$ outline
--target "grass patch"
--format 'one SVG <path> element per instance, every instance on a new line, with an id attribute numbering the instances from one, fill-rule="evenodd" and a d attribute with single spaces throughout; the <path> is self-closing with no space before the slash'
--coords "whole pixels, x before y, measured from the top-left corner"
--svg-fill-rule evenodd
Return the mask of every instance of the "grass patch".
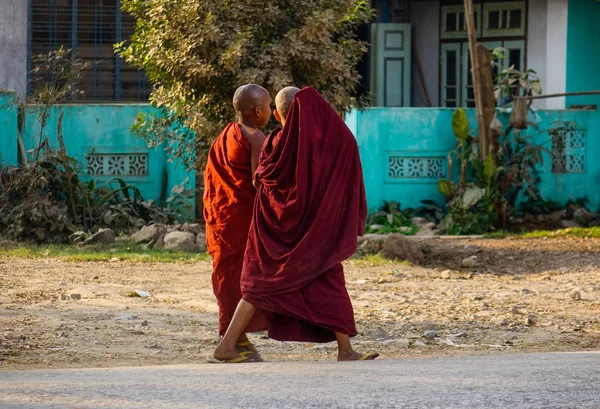
<path id="1" fill-rule="evenodd" d="M 512 233 L 504 230 L 499 230 L 501 231 L 497 231 L 485 234 L 483 237 L 487 239 L 501 239 L 517 235 L 516 233 Z"/>
<path id="2" fill-rule="evenodd" d="M 388 259 L 384 257 L 379 254 L 369 254 L 367 255 L 356 255 L 350 259 L 357 267 L 369 267 L 382 266 L 392 264 L 399 264 L 405 266 L 413 266 L 410 262 L 405 260 L 403 261 L 397 261 Z"/>
<path id="3" fill-rule="evenodd" d="M 160 262 L 178 262 L 191 263 L 210 260 L 207 253 L 193 253 L 154 249 L 149 249 L 131 242 L 121 242 L 111 245 L 100 245 L 81 247 L 70 245 L 49 244 L 41 245 L 29 243 L 0 242 L 0 257 L 11 257 L 31 259 L 48 258 L 56 258 L 64 261 L 85 262 L 95 262 L 116 260 L 153 263 Z"/>
<path id="4" fill-rule="evenodd" d="M 524 233 L 521 237 L 528 238 L 567 238 L 571 237 L 578 238 L 600 238 L 600 227 L 592 227 L 590 228 L 570 228 L 558 230 L 550 231 L 536 231 Z"/>
<path id="5" fill-rule="evenodd" d="M 512 233 L 505 231 L 500 231 L 487 234 L 483 237 L 489 239 L 501 239 L 510 237 L 531 239 L 550 238 L 600 238 L 600 227 L 592 227 L 588 228 L 571 228 L 556 230 L 539 230 L 527 232 L 516 233 Z"/>

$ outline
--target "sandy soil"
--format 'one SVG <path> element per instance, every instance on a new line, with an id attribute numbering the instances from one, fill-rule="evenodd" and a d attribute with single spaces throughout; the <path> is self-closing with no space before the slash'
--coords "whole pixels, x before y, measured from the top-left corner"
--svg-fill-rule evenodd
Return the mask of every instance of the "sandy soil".
<path id="1" fill-rule="evenodd" d="M 359 350 L 380 352 L 384 358 L 537 351 L 600 349 L 600 239 L 503 240 L 423 239 L 427 253 L 424 266 L 412 266 L 400 263 L 370 264 L 363 260 L 352 260 L 345 263 L 347 286 L 354 304 L 359 335 L 353 340 Z M 204 362 L 217 340 L 217 306 L 211 287 L 209 263 L 185 264 L 135 264 L 122 262 L 92 263 L 67 263 L 55 259 L 33 260 L 4 258 L 0 258 L 0 369 L 36 368 L 93 367 Z M 335 356 L 335 344 L 280 343 L 268 340 L 262 333 L 251 336 L 267 360 L 332 360 Z M 144 290 L 152 295 L 146 298 L 132 298 L 125 295 L 134 290 Z M 61 295 L 81 294 L 81 300 L 61 300 Z M 463 267 L 464 258 L 474 258 L 475 266 Z"/>

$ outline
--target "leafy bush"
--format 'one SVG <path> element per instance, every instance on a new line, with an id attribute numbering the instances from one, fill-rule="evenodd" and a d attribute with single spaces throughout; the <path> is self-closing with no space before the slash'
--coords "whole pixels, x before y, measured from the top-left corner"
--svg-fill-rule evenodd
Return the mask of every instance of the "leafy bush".
<path id="1" fill-rule="evenodd" d="M 70 236 L 77 231 L 94 231 L 102 227 L 108 227 L 118 232 L 127 231 L 131 228 L 149 223 L 173 223 L 180 212 L 181 200 L 172 200 L 173 206 L 160 207 L 153 203 L 143 199 L 138 189 L 119 179 L 114 179 L 102 185 L 98 185 L 96 181 L 83 181 L 77 176 L 79 169 L 77 162 L 60 151 L 46 150 L 40 159 L 17 168 L 0 167 L 0 230 L 5 237 L 15 240 L 36 240 L 42 242 L 67 242 Z"/>
<path id="2" fill-rule="evenodd" d="M 400 203 L 392 201 L 393 202 L 386 202 L 379 211 L 371 213 L 368 218 L 367 221 L 366 233 L 377 233 L 381 234 L 400 233 L 407 235 L 413 235 L 417 233 L 418 229 L 412 222 L 412 216 L 410 211 L 401 211 Z"/>
<path id="3" fill-rule="evenodd" d="M 490 151 L 484 163 L 480 160 L 478 139 L 469 134 L 469 123 L 463 110 L 458 107 L 453 116 L 452 125 L 457 141 L 457 148 L 449 154 L 448 180 L 439 180 L 438 189 L 447 200 L 449 213 L 445 220 L 447 231 L 453 234 L 480 234 L 499 228 L 505 228 L 508 219 L 514 216 L 521 193 L 532 200 L 541 200 L 541 195 L 537 186 L 540 181 L 537 166 L 543 162 L 543 146 L 539 145 L 529 136 L 523 136 L 516 130 L 509 129 L 502 133 L 495 150 Z M 457 155 L 460 162 L 459 185 L 454 184 L 452 180 L 452 155 Z"/>
<path id="4" fill-rule="evenodd" d="M 357 28 L 371 20 L 372 12 L 368 0 L 313 0 L 257 2 L 250 1 L 170 0 L 122 0 L 123 10 L 133 15 L 136 20 L 135 32 L 130 40 L 116 45 L 116 49 L 127 62 L 144 70 L 153 87 L 150 99 L 155 106 L 165 109 L 163 114 L 169 115 L 169 123 L 179 129 L 188 128 L 191 132 L 185 131 L 172 135 L 182 139 L 173 148 L 176 155 L 188 160 L 186 164 L 194 166 L 193 156 L 188 155 L 190 147 L 195 147 L 201 156 L 209 142 L 216 137 L 225 124 L 235 118 L 231 101 L 236 88 L 249 82 L 263 85 L 274 96 L 277 91 L 288 85 L 302 86 L 313 85 L 341 112 L 366 104 L 367 95 L 356 95 L 360 79 L 356 66 L 367 50 L 366 43 L 359 41 L 356 34 Z M 150 124 L 158 117 L 141 119 L 138 130 L 156 130 L 161 128 Z M 151 132 L 144 135 L 151 140 L 170 137 L 160 130 L 156 135 Z"/>

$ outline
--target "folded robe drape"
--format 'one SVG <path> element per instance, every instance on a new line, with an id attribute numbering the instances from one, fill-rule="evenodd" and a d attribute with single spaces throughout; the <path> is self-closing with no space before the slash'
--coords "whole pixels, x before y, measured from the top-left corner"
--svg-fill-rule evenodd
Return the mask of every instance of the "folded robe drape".
<path id="1" fill-rule="evenodd" d="M 356 332 L 352 305 L 345 286 L 342 262 L 354 254 L 357 247 L 357 236 L 363 234 L 367 211 L 363 177 L 357 143 L 352 133 L 335 111 L 313 88 L 307 87 L 296 94 L 287 117 L 284 129 L 275 130 L 267 137 L 255 177 L 259 183 L 244 261 L 241 280 L 242 295 L 245 300 L 270 313 L 269 336 L 277 340 L 327 342 L 335 339 L 334 331 L 354 336 Z"/>

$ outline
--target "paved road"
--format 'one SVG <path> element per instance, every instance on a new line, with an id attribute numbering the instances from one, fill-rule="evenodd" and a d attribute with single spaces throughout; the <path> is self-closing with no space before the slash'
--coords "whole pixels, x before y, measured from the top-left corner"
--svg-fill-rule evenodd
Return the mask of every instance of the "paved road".
<path id="1" fill-rule="evenodd" d="M 210 364 L 104 369 L 11 371 L 0 371 L 0 408 L 30 409 L 63 408 L 166 408 L 457 408 L 600 408 L 600 356 L 600 352 L 508 355 L 431 359 L 386 360 L 352 363 L 320 362 L 296 362 L 229 365 Z"/>

